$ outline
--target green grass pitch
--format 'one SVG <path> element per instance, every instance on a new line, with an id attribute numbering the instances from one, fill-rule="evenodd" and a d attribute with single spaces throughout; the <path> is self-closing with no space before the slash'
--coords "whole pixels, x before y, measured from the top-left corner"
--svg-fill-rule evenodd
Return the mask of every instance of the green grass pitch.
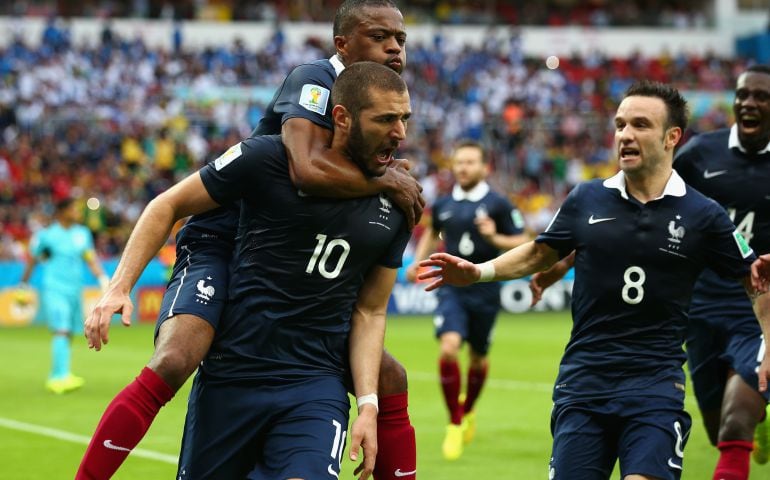
<path id="1" fill-rule="evenodd" d="M 571 324 L 567 313 L 530 313 L 518 315 L 502 315 L 498 322 L 491 354 L 490 377 L 477 407 L 478 434 L 458 461 L 450 463 L 442 460 L 440 447 L 447 418 L 437 379 L 437 345 L 433 337 L 431 317 L 394 316 L 389 320 L 386 347 L 406 366 L 410 379 L 410 413 L 417 433 L 418 451 L 418 476 L 424 480 L 453 480 L 505 478 L 517 480 L 546 479 L 550 447 L 549 421 L 551 385 Z M 113 324 L 110 344 L 100 352 L 88 351 L 83 338 L 76 338 L 74 345 L 73 370 L 88 381 L 82 390 L 62 396 L 49 395 L 43 388 L 49 365 L 49 334 L 41 327 L 0 329 L 0 447 L 0 479 L 58 479 L 73 478 L 88 439 L 107 404 L 118 391 L 136 375 L 152 354 L 152 325 L 136 325 L 128 329 Z M 131 455 L 114 478 L 151 480 L 174 478 L 175 466 L 172 462 L 178 452 L 189 384 L 162 410 L 139 448 L 145 456 Z M 702 480 L 710 478 L 717 456 L 716 450 L 709 446 L 691 394 L 686 403 L 695 423 L 685 453 L 683 480 Z M 751 480 L 770 479 L 770 466 L 752 465 Z M 344 463 L 341 478 L 353 478 L 353 465 Z"/>

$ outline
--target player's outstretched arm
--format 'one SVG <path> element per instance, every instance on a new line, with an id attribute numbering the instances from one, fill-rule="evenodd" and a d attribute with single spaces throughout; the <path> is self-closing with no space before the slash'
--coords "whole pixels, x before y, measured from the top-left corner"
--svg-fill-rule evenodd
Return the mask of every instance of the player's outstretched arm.
<path id="1" fill-rule="evenodd" d="M 388 300 L 397 276 L 397 270 L 376 265 L 369 271 L 360 291 L 353 311 L 349 343 L 351 371 L 358 408 L 358 416 L 351 428 L 351 438 L 350 457 L 352 461 L 358 461 L 360 448 L 363 447 L 364 460 L 353 472 L 362 480 L 369 478 L 374 469 L 377 451 L 377 397 L 379 372 L 385 332 L 385 324 Z"/>
<path id="2" fill-rule="evenodd" d="M 564 276 L 574 264 L 575 256 L 574 250 L 570 255 L 559 261 L 547 270 L 534 274 L 529 283 L 529 287 L 532 294 L 532 298 L 531 307 L 535 306 L 541 299 L 544 291 L 546 289 Z"/>
<path id="3" fill-rule="evenodd" d="M 408 171 L 408 162 L 397 159 L 382 177 L 367 178 L 350 158 L 335 151 L 330 148 L 332 132 L 307 119 L 294 117 L 287 120 L 282 127 L 282 138 L 288 154 L 291 179 L 298 188 L 308 194 L 325 197 L 338 198 L 355 198 L 375 195 L 381 193 L 387 194 L 405 214 L 410 229 L 420 220 L 426 201 L 421 194 L 422 188 L 419 183 Z"/>
<path id="4" fill-rule="evenodd" d="M 748 295 L 751 300 L 754 312 L 760 324 L 765 339 L 770 339 L 770 293 L 757 290 L 752 284 L 751 278 L 747 278 L 743 279 L 743 283 Z M 770 348 L 765 348 L 764 357 L 759 368 L 758 375 L 759 392 L 763 392 L 767 391 L 770 380 Z"/>
<path id="5" fill-rule="evenodd" d="M 760 255 L 751 266 L 751 279 L 754 289 L 763 292 L 770 290 L 770 253 L 766 254 Z"/>
<path id="6" fill-rule="evenodd" d="M 466 286 L 476 282 L 483 282 L 505 280 L 518 278 L 538 272 L 548 268 L 558 260 L 558 252 L 544 243 L 538 243 L 530 241 L 505 253 L 490 261 L 478 265 L 445 253 L 433 253 L 428 260 L 420 262 L 420 266 L 427 267 L 435 267 L 431 270 L 420 274 L 416 277 L 420 280 L 435 279 L 424 289 L 428 291 L 435 290 L 443 285 Z"/>
<path id="7" fill-rule="evenodd" d="M 202 182 L 200 174 L 196 172 L 161 194 L 150 202 L 141 215 L 130 236 L 115 272 L 106 290 L 86 319 L 84 328 L 89 347 L 99 351 L 109 340 L 108 331 L 113 314 L 120 314 L 123 325 L 129 326 L 133 305 L 130 298 L 130 291 L 149 262 L 163 245 L 167 239 L 174 222 L 187 216 L 216 208 L 218 204 L 212 200 Z"/>

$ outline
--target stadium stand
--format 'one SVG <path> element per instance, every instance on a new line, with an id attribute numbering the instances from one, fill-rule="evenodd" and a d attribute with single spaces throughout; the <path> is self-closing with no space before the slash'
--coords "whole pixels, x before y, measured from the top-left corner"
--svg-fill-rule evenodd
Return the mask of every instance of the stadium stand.
<path id="1" fill-rule="evenodd" d="M 100 35 L 89 42 L 73 43 L 68 21 L 52 16 L 35 45 L 19 36 L 0 49 L 0 259 L 20 259 L 31 233 L 46 223 L 55 201 L 68 195 L 97 199 L 86 209 L 85 223 L 93 230 L 99 255 L 114 256 L 121 251 L 129 230 L 144 205 L 158 193 L 250 133 L 279 80 L 296 64 L 330 54 L 330 46 L 313 38 L 297 46 L 287 45 L 280 30 L 260 48 L 253 50 L 237 39 L 230 44 L 206 48 L 186 47 L 180 38 L 172 50 L 147 45 L 142 36 L 122 36 L 105 23 Z M 416 163 L 415 174 L 421 177 L 429 201 L 447 188 L 446 157 L 456 138 L 475 138 L 488 146 L 496 172 L 492 180 L 511 195 L 535 230 L 543 228 L 565 194 L 578 180 L 611 174 L 615 170 L 609 159 L 610 114 L 623 89 L 640 76 L 673 83 L 682 90 L 718 95 L 731 88 L 735 73 L 744 69 L 748 59 L 683 52 L 615 57 L 597 52 L 560 59 L 559 69 L 548 69 L 541 59 L 525 55 L 515 35 L 506 42 L 491 36 L 483 44 L 450 48 L 439 34 L 431 42 L 411 42 L 406 74 L 412 96 L 414 117 L 402 154 Z M 622 4 L 629 8 L 639 2 L 598 2 L 592 13 L 570 1 L 557 3 L 566 6 L 564 22 L 581 24 L 598 11 L 612 23 L 623 23 Z M 180 8 L 193 2 L 174 2 L 173 13 L 155 9 L 156 2 L 107 2 L 128 9 L 111 13 L 151 16 L 193 16 L 202 14 Z M 730 123 L 730 111 L 724 104 L 708 102 L 706 110 L 697 112 L 696 130 L 717 128 Z M 469 2 L 417 2 L 414 15 L 439 15 L 446 4 L 454 15 L 474 9 Z M 255 18 L 262 14 L 232 1 L 231 18 Z M 301 2 L 270 2 L 277 15 L 288 18 Z M 688 20 L 681 23 L 694 24 L 698 2 L 681 2 Z M 0 13 L 29 13 L 28 1 L 0 8 Z M 489 2 L 496 16 L 508 7 L 522 2 Z M 102 14 L 97 2 L 83 2 L 84 13 Z"/>

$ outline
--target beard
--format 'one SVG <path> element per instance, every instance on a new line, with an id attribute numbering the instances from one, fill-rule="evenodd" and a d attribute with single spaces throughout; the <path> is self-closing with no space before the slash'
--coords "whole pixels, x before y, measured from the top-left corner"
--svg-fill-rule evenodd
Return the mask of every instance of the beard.
<path id="1" fill-rule="evenodd" d="M 380 176 L 385 172 L 378 172 L 374 171 L 369 167 L 368 163 L 373 158 L 375 154 L 374 150 L 365 139 L 360 123 L 354 119 L 351 129 L 347 144 L 347 152 L 349 156 L 359 167 L 367 177 L 373 177 Z"/>

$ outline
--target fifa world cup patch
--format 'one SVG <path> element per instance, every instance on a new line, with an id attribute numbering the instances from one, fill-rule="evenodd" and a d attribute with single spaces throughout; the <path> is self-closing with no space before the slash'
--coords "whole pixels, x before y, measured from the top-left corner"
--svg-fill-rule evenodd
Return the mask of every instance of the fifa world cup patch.
<path id="1" fill-rule="evenodd" d="M 329 90 L 321 86 L 310 84 L 305 84 L 302 88 L 300 96 L 299 105 L 310 111 L 317 113 L 321 115 L 325 115 L 330 94 Z"/>
<path id="2" fill-rule="evenodd" d="M 241 147 L 241 143 L 232 146 L 223 154 L 214 161 L 214 166 L 217 171 L 221 170 L 223 168 L 242 155 Z"/>
<path id="3" fill-rule="evenodd" d="M 733 235 L 735 240 L 741 254 L 744 259 L 750 256 L 754 252 L 750 246 L 743 236 L 738 232 L 734 230 Z"/>

